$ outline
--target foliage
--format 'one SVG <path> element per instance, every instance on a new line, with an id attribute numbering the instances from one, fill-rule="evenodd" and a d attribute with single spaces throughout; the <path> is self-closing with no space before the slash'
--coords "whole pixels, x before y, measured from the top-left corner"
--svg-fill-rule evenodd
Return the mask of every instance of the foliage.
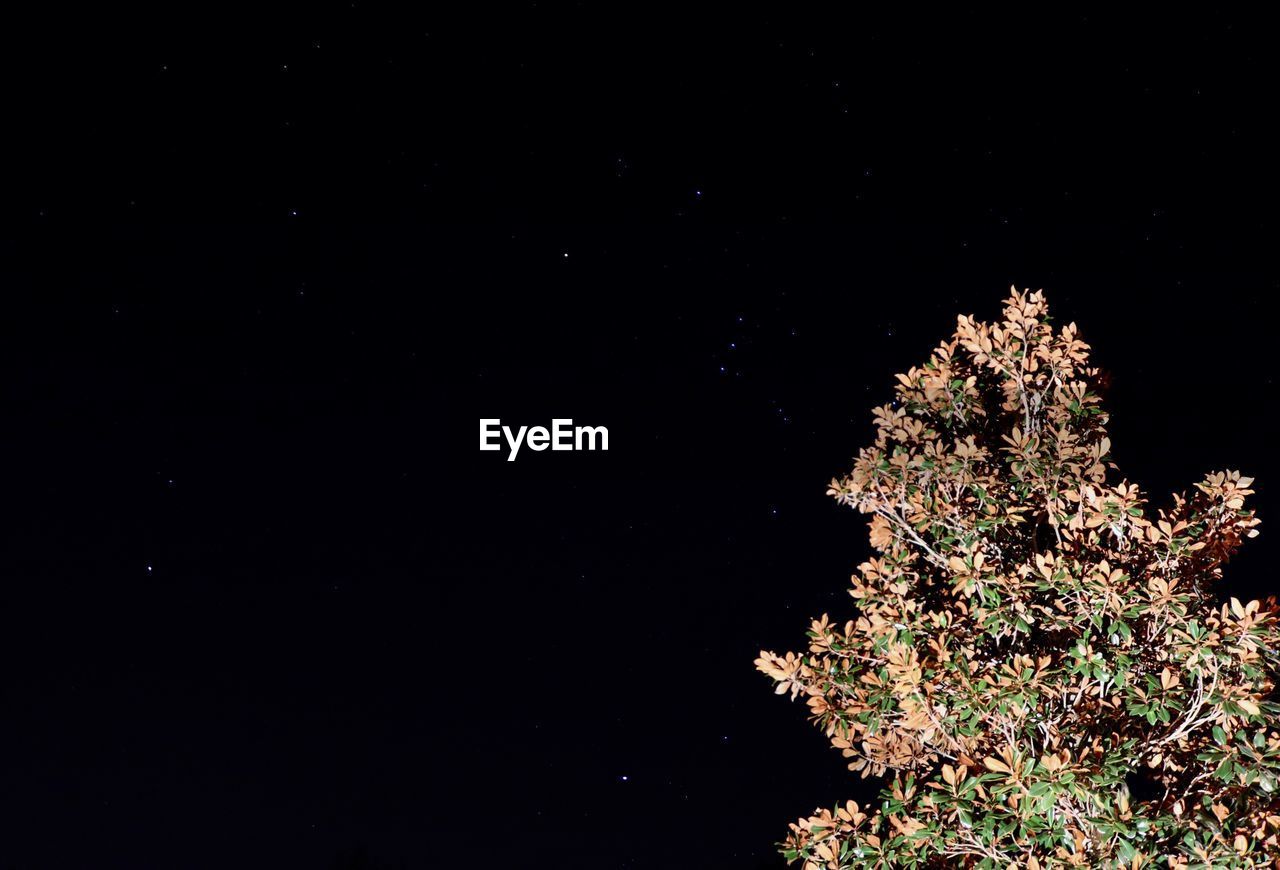
<path id="1" fill-rule="evenodd" d="M 1271 699 L 1280 649 L 1274 600 L 1221 603 L 1214 595 L 1222 565 L 1259 521 L 1243 505 L 1252 481 L 1236 472 L 1213 473 L 1163 509 L 1151 511 L 1136 485 L 1116 481 L 1098 392 L 1100 378 L 1073 323 L 1054 329 L 1042 294 L 1012 291 L 998 325 L 959 316 L 956 332 L 923 365 L 897 376 L 896 400 L 874 411 L 877 440 L 859 453 L 852 473 L 830 483 L 829 495 L 869 516 L 873 556 L 851 578 L 858 615 L 841 626 L 825 615 L 811 624 L 807 653 L 762 652 L 755 665 L 777 682 L 777 693 L 804 698 L 814 721 L 861 776 L 889 777 L 876 810 L 848 803 L 795 822 L 781 850 L 806 870 L 872 867 L 968 866 L 981 868 L 1091 866 L 1214 868 L 1280 866 L 1280 705 Z"/>

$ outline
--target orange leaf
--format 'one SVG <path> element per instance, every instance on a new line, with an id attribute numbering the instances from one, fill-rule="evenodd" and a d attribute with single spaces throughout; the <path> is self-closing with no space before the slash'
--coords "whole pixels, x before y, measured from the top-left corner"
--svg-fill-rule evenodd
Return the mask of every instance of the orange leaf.
<path id="1" fill-rule="evenodd" d="M 983 762 L 986 767 L 993 772 L 997 772 L 1011 774 L 1012 770 L 1009 766 L 999 759 L 992 757 L 986 757 Z"/>

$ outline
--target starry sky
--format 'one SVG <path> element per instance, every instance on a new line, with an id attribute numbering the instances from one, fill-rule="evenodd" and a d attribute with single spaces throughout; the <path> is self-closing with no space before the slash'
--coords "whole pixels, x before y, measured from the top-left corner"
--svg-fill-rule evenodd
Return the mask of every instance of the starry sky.
<path id="1" fill-rule="evenodd" d="M 4 34 L 6 188 L 0 203 L 0 394 L 2 406 L 0 866 L 19 868 L 319 867 L 770 868 L 787 822 L 821 804 L 874 795 L 750 664 L 760 648 L 794 648 L 814 615 L 850 616 L 846 579 L 868 552 L 863 523 L 822 494 L 871 436 L 869 409 L 889 397 L 893 374 L 923 360 L 962 312 L 993 318 L 1009 285 L 1045 289 L 1060 320 L 1075 320 L 1111 377 L 1112 438 L 1123 473 L 1158 495 L 1224 466 L 1257 476 L 1263 535 L 1227 570 L 1234 594 L 1270 594 L 1268 526 L 1274 479 L 1276 231 L 1275 55 L 1261 22 L 1227 15 L 1122 19 L 1077 11 L 1039 20 L 966 10 L 698 14 L 630 5 L 523 3 L 468 16 L 358 1 L 258 7 L 217 5 L 148 13 L 112 8 L 13 21 Z M 478 453 L 479 417 L 537 426 L 559 416 L 610 428 L 609 453 Z"/>

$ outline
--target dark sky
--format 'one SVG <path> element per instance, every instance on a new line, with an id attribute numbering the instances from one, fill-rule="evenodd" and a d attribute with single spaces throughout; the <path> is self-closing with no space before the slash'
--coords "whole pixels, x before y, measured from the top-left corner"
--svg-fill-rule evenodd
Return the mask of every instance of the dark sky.
<path id="1" fill-rule="evenodd" d="M 893 373 L 923 360 L 963 311 L 994 318 L 1010 284 L 1045 289 L 1060 320 L 1076 320 L 1111 378 L 1112 441 L 1123 472 L 1158 497 L 1222 466 L 1257 475 L 1263 533 L 1227 571 L 1234 594 L 1272 593 L 1269 526 L 1274 482 L 1277 247 L 1276 55 L 1265 22 L 1221 15 L 1124 19 L 1089 13 L 1036 21 L 961 10 L 794 14 L 533 3 L 453 18 L 361 2 L 283 7 L 181 6 L 184 15 L 111 9 L 8 22 L 2 35 L 4 191 L 0 199 L 0 474 L 0 868 L 772 868 L 787 822 L 819 805 L 874 794 L 751 664 L 759 648 L 796 649 L 811 616 L 852 614 L 846 579 L 868 552 L 863 521 L 822 494 L 871 436 L 869 409 L 889 397 Z M 559 416 L 610 428 L 608 453 L 479 453 L 478 418 L 535 426 Z"/>

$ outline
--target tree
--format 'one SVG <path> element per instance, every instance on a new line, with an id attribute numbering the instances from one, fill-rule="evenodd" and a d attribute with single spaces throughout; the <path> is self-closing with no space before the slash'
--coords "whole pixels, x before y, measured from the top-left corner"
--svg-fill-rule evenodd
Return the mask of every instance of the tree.
<path id="1" fill-rule="evenodd" d="M 1280 705 L 1271 699 L 1280 650 L 1275 601 L 1221 601 L 1214 587 L 1224 563 L 1259 522 L 1243 504 L 1252 480 L 1232 470 L 1211 475 L 1154 512 L 1137 486 L 1116 478 L 1095 369 L 1073 323 L 1055 330 L 1042 293 L 1014 291 L 998 324 L 960 315 L 955 333 L 923 365 L 898 376 L 894 401 L 874 410 L 876 442 L 859 452 L 851 474 L 831 482 L 828 495 L 868 516 L 874 557 L 860 565 L 849 590 L 859 613 L 841 626 L 825 615 L 811 623 L 807 653 L 761 653 L 755 664 L 793 699 L 804 696 L 812 719 L 861 776 L 888 777 L 877 809 L 849 802 L 796 821 L 781 848 L 786 858 L 810 870 L 880 867 L 960 866 L 981 868 L 1087 866 L 1280 867 Z"/>

